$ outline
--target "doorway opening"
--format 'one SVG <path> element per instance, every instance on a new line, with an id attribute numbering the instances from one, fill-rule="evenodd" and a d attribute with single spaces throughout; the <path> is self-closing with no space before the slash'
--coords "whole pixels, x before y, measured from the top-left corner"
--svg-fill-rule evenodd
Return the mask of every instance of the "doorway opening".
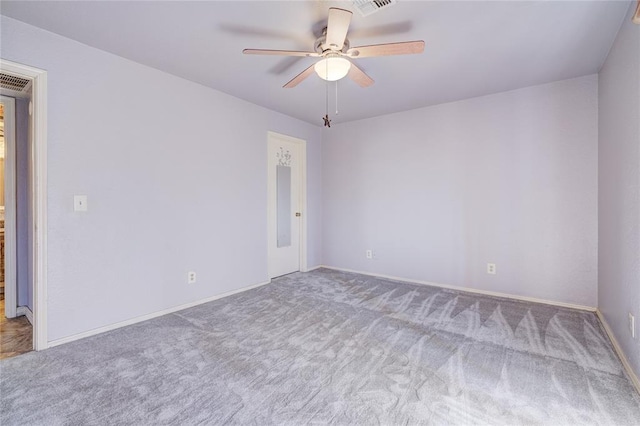
<path id="1" fill-rule="evenodd" d="M 27 254 L 28 241 L 26 232 L 20 233 L 22 238 L 17 238 L 19 231 L 16 220 L 19 210 L 25 209 L 20 216 L 26 216 L 26 183 L 28 172 L 27 168 L 28 130 L 28 99 L 19 99 L 2 95 L 0 99 L 0 359 L 7 358 L 33 350 L 31 304 L 28 298 L 26 269 L 22 268 L 22 274 L 18 273 L 19 266 L 26 266 L 27 260 L 26 256 L 17 257 L 19 253 Z M 21 221 L 22 229 L 26 230 L 26 221 Z M 22 286 L 17 285 L 20 278 Z"/>
<path id="2" fill-rule="evenodd" d="M 14 356 L 25 350 L 42 350 L 48 348 L 47 329 L 46 264 L 47 210 L 46 160 L 47 112 L 47 73 L 43 70 L 3 59 L 0 62 L 0 92 L 3 108 L 5 144 L 6 148 L 4 182 L 5 214 L 4 223 L 5 251 L 4 255 L 5 293 L 2 309 L 2 353 L 7 347 L 3 333 L 15 339 L 18 334 L 13 324 L 16 318 L 30 323 L 32 337 L 26 338 L 22 333 L 18 339 L 21 344 Z M 15 110 L 9 115 L 9 109 Z"/>

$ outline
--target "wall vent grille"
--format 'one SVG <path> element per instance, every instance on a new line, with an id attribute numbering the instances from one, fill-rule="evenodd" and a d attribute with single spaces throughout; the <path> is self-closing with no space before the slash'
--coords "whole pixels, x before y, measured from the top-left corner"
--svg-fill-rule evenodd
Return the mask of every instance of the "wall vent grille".
<path id="1" fill-rule="evenodd" d="M 31 80 L 18 77 L 10 75 L 4 73 L 0 73 L 0 88 L 5 89 L 11 90 L 19 92 L 26 92 L 27 89 Z"/>
<path id="2" fill-rule="evenodd" d="M 367 16 L 378 11 L 383 8 L 396 4 L 396 0 L 353 0 L 353 4 L 362 16 Z"/>

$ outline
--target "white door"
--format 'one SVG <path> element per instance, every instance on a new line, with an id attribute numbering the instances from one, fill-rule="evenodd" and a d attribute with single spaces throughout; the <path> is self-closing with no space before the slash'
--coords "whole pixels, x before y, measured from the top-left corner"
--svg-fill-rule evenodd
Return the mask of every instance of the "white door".
<path id="1" fill-rule="evenodd" d="M 270 278 L 276 277 L 300 270 L 301 262 L 301 241 L 303 169 L 302 153 L 304 149 L 304 141 L 275 133 L 269 132 L 268 137 L 268 265 Z"/>

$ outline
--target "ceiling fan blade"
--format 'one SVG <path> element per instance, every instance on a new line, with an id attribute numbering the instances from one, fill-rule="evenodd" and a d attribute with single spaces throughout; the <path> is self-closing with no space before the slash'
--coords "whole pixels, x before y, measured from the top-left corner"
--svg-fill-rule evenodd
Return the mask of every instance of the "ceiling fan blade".
<path id="1" fill-rule="evenodd" d="M 355 82 L 362 87 L 368 87 L 373 85 L 374 81 L 365 73 L 353 63 L 352 63 L 349 71 L 348 76 Z"/>
<path id="2" fill-rule="evenodd" d="M 332 48 L 339 50 L 343 48 L 345 40 L 352 16 L 352 12 L 343 9 L 335 8 L 330 8 L 328 18 L 326 38 L 326 44 Z"/>
<path id="3" fill-rule="evenodd" d="M 257 49 L 244 49 L 243 52 L 244 54 L 263 55 L 268 55 L 291 56 L 316 57 L 320 56 L 318 53 L 314 52 L 295 51 L 279 50 Z"/>
<path id="4" fill-rule="evenodd" d="M 283 86 L 283 88 L 292 88 L 296 86 L 314 72 L 314 68 L 315 64 L 313 64 L 310 66 L 295 77 Z"/>
<path id="5" fill-rule="evenodd" d="M 268 73 L 272 74 L 279 75 L 286 72 L 301 61 L 305 60 L 301 57 L 283 57 L 273 66 L 268 69 Z"/>
<path id="6" fill-rule="evenodd" d="M 355 47 L 348 50 L 346 55 L 355 58 L 359 58 L 394 55 L 415 54 L 422 53 L 424 50 L 425 42 L 420 40 L 421 41 L 412 41 L 395 43 L 381 44 L 366 46 Z"/>

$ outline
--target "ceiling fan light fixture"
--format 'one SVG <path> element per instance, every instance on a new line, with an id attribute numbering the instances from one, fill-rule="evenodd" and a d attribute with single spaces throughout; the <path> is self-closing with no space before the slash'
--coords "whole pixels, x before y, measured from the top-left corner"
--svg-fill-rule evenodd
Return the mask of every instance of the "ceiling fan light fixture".
<path id="1" fill-rule="evenodd" d="M 326 57 L 317 62 L 314 67 L 315 71 L 320 78 L 329 81 L 334 81 L 342 79 L 348 74 L 351 67 L 351 63 L 348 59 L 341 57 Z"/>

